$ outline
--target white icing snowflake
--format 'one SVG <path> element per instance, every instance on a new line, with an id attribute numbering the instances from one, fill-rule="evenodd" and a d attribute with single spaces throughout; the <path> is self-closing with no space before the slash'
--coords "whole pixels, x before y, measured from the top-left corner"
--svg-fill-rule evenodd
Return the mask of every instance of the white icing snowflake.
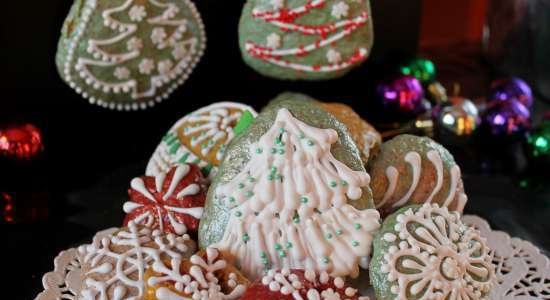
<path id="1" fill-rule="evenodd" d="M 127 43 L 127 49 L 130 51 L 138 51 L 142 49 L 143 47 L 143 43 L 141 39 L 136 37 L 132 37 Z"/>
<path id="2" fill-rule="evenodd" d="M 172 55 L 176 60 L 180 60 L 188 56 L 189 51 L 187 49 L 184 43 L 179 43 L 173 47 Z"/>
<path id="3" fill-rule="evenodd" d="M 151 39 L 153 43 L 154 44 L 158 44 L 162 43 L 165 39 L 167 35 L 164 28 L 160 27 L 157 27 L 153 29 L 151 35 Z"/>
<path id="4" fill-rule="evenodd" d="M 130 71 L 125 67 L 117 67 L 114 72 L 114 76 L 118 79 L 122 80 L 123 79 L 127 79 L 130 75 Z"/>
<path id="5" fill-rule="evenodd" d="M 159 74 L 166 76 L 167 75 L 171 72 L 173 64 L 171 60 L 169 58 L 158 63 L 158 70 Z"/>
<path id="6" fill-rule="evenodd" d="M 446 207 L 440 207 L 436 204 L 424 204 L 415 213 L 411 208 L 396 217 L 395 233 L 386 233 L 383 237 L 385 242 L 391 243 L 387 252 L 383 257 L 383 262 L 380 269 L 382 273 L 387 274 L 388 281 L 392 283 L 390 291 L 400 299 L 404 299 L 413 294 L 415 299 L 448 299 L 452 300 L 461 299 L 487 299 L 495 276 L 488 247 L 485 240 L 479 236 L 479 232 L 465 226 L 460 220 L 459 214 L 455 212 L 450 213 Z"/>
<path id="7" fill-rule="evenodd" d="M 128 14 L 130 18 L 130 20 L 137 22 L 141 22 L 146 16 L 147 14 L 144 6 L 140 5 L 135 5 L 129 10 Z"/>
<path id="8" fill-rule="evenodd" d="M 341 62 L 342 58 L 342 57 L 341 53 L 336 50 L 332 49 L 329 49 L 327 52 L 326 56 L 329 63 L 333 64 L 337 64 Z"/>
<path id="9" fill-rule="evenodd" d="M 267 38 L 267 47 L 274 49 L 281 47 L 281 38 L 279 34 L 275 33 L 271 33 Z"/>
<path id="10" fill-rule="evenodd" d="M 270 3 L 273 8 L 273 9 L 278 10 L 284 7 L 285 3 L 285 0 L 270 0 Z"/>
<path id="11" fill-rule="evenodd" d="M 139 72 L 142 74 L 148 75 L 153 71 L 155 67 L 155 63 L 154 60 L 145 58 L 138 64 Z"/>
<path id="12" fill-rule="evenodd" d="M 341 1 L 336 4 L 335 3 L 332 7 L 331 15 L 335 18 L 340 19 L 344 17 L 347 17 L 349 13 L 349 7 L 345 2 Z"/>

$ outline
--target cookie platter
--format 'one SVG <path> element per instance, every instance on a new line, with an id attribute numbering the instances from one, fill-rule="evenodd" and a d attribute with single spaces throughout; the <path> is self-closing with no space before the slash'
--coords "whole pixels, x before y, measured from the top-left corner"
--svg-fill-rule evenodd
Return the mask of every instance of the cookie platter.
<path id="1" fill-rule="evenodd" d="M 447 149 L 427 137 L 401 135 L 383 143 L 378 132 L 350 108 L 340 103 L 325 103 L 301 94 L 283 93 L 258 112 L 243 104 L 227 102 L 216 103 L 186 115 L 171 128 L 155 151 L 143 175 L 130 180 L 127 199 L 120 208 L 127 214 L 119 227 L 98 232 L 91 243 L 61 252 L 54 262 L 55 269 L 43 277 L 44 290 L 35 299 L 144 299 L 148 300 L 217 299 L 344 299 L 355 300 L 378 299 L 546 299 L 550 297 L 550 262 L 533 244 L 492 229 L 481 217 L 461 214 L 468 200 L 460 169 Z"/>

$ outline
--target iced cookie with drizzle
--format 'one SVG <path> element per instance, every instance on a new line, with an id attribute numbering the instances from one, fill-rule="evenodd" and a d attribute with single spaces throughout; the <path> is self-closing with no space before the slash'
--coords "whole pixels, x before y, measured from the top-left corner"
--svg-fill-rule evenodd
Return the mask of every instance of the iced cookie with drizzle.
<path id="1" fill-rule="evenodd" d="M 129 226 L 116 231 L 110 235 L 96 239 L 91 244 L 79 247 L 79 251 L 83 258 L 82 272 L 84 276 L 78 299 L 97 300 L 143 299 L 145 292 L 144 274 L 147 268 L 156 263 L 164 260 L 183 259 L 189 258 L 196 250 L 196 245 L 188 235 L 179 236 L 169 233 L 164 233 L 159 230 L 140 226 L 130 222 Z"/>
<path id="2" fill-rule="evenodd" d="M 175 258 L 161 262 L 157 261 L 146 271 L 145 275 L 146 293 L 145 300 L 179 300 L 192 299 L 225 300 L 235 300 L 240 299 L 245 292 L 250 283 L 248 279 L 224 257 L 222 253 L 214 248 L 209 248 L 199 252 L 187 259 Z"/>
<path id="3" fill-rule="evenodd" d="M 485 240 L 478 231 L 462 223 L 459 212 L 451 212 L 445 207 L 426 203 L 422 205 L 413 205 L 402 208 L 385 219 L 381 229 L 374 241 L 374 251 L 369 270 L 371 283 L 379 300 L 407 299 L 424 300 L 467 300 L 489 299 L 490 290 L 496 280 L 491 252 Z"/>
<path id="4" fill-rule="evenodd" d="M 461 213 L 467 201 L 467 197 L 464 191 L 461 175 L 461 170 L 448 150 L 428 137 L 421 137 L 403 134 L 396 137 L 382 144 L 381 149 L 377 155 L 370 161 L 367 169 L 372 178 L 371 187 L 373 191 L 374 202 L 377 209 L 384 215 L 391 213 L 401 207 L 410 204 L 435 203 Z"/>
<path id="5" fill-rule="evenodd" d="M 57 68 L 64 81 L 72 88 L 91 103 L 112 109 L 125 110 L 145 109 L 166 98 L 178 87 L 184 83 L 203 54 L 206 38 L 201 18 L 194 4 L 189 0 L 75 0 L 70 12 L 63 25 L 56 55 Z"/>
<path id="6" fill-rule="evenodd" d="M 280 79 L 295 80 L 319 80 L 336 78 L 343 75 L 367 59 L 373 42 L 373 32 L 369 0 L 248 0 L 244 7 L 241 17 L 239 28 L 239 43 L 244 61 L 251 67 L 263 75 Z"/>
<path id="7" fill-rule="evenodd" d="M 357 149 L 345 126 L 333 116 L 318 106 L 317 102 L 306 96 L 295 94 L 283 94 L 269 104 L 248 128 L 231 143 L 217 176 L 209 190 L 199 233 L 201 247 L 213 246 L 229 253 L 236 258 L 236 264 L 248 278 L 258 278 L 271 269 L 311 269 L 315 271 L 325 271 L 334 276 L 358 276 L 360 264 L 365 267 L 370 253 L 372 237 L 379 227 L 379 214 L 373 207 L 369 187 L 369 176 L 365 171 Z"/>
<path id="8" fill-rule="evenodd" d="M 242 117 L 254 118 L 257 114 L 254 109 L 246 105 L 233 102 L 218 102 L 199 109 L 183 117 L 166 134 L 150 159 L 145 174 L 152 176 L 170 169 L 174 163 L 197 163 L 205 175 L 212 177 L 219 165 L 224 155 L 228 145 L 235 135 L 234 128 Z"/>
<path id="9" fill-rule="evenodd" d="M 201 219 L 206 196 L 206 181 L 197 165 L 191 164 L 177 164 L 170 171 L 160 173 L 155 176 L 145 176 L 132 179 L 128 193 L 130 199 L 123 204 L 123 209 L 126 214 L 123 225 L 125 226 L 132 222 L 155 229 L 179 235 L 189 234 L 196 238 L 200 217 Z"/>
<path id="10" fill-rule="evenodd" d="M 346 284 L 343 278 L 339 277 L 331 277 L 325 270 L 318 273 L 310 269 L 304 270 L 294 270 L 284 269 L 279 271 L 269 270 L 267 274 L 252 284 L 240 300 L 253 300 L 257 299 L 272 300 L 369 300 L 368 297 L 360 295 L 357 290 Z"/>

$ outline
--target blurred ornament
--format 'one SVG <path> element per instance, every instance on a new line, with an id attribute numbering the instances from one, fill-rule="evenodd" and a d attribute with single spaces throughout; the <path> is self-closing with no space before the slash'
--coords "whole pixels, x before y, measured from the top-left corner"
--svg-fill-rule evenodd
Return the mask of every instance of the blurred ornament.
<path id="1" fill-rule="evenodd" d="M 44 191 L 32 192 L 34 191 L 21 191 L 17 192 L 0 192 L 0 224 L 17 224 L 34 222 L 46 219 L 49 214 L 49 209 L 48 205 L 49 199 L 49 194 Z"/>
<path id="2" fill-rule="evenodd" d="M 438 104 L 432 111 L 432 113 L 436 127 L 452 133 L 458 136 L 468 136 L 472 135 L 480 123 L 479 112 L 475 104 L 470 100 L 462 97 L 454 96 L 449 98 L 448 102 Z"/>
<path id="3" fill-rule="evenodd" d="M 533 130 L 528 137 L 526 147 L 528 157 L 529 157 L 537 161 L 541 161 L 550 162 L 550 120 L 546 119 L 540 125 L 540 126 Z"/>
<path id="4" fill-rule="evenodd" d="M 523 134 L 530 128 L 530 113 L 527 107 L 518 101 L 513 100 L 500 103 L 494 103 L 487 108 L 482 117 L 483 126 L 485 127 L 490 134 L 497 136 L 507 136 Z"/>
<path id="5" fill-rule="evenodd" d="M 30 159 L 36 157 L 43 149 L 42 136 L 40 130 L 33 125 L 27 123 L 27 124 L 11 126 L 0 130 L 0 154 L 9 158 L 20 159 Z"/>
<path id="6" fill-rule="evenodd" d="M 420 116 L 416 119 L 408 122 L 404 124 L 400 123 L 380 124 L 377 129 L 381 130 L 381 135 L 383 140 L 387 140 L 391 138 L 400 134 L 412 134 L 422 136 L 426 136 L 433 137 L 433 132 L 434 124 L 428 113 L 427 113 Z"/>
<path id="7" fill-rule="evenodd" d="M 436 75 L 436 69 L 434 63 L 430 60 L 423 58 L 415 58 L 405 65 L 400 67 L 400 72 L 404 75 L 411 75 L 418 79 L 424 84 L 426 84 L 434 80 Z"/>
<path id="8" fill-rule="evenodd" d="M 432 103 L 436 104 L 441 103 L 449 101 L 448 100 L 447 92 L 444 86 L 440 83 L 436 81 L 433 82 L 427 85 L 426 90 L 426 96 Z"/>
<path id="9" fill-rule="evenodd" d="M 514 100 L 518 101 L 528 108 L 532 107 L 533 99 L 532 91 L 530 87 L 526 82 L 519 78 L 515 77 L 511 77 L 509 78 L 504 78 L 498 79 L 492 82 L 491 86 L 490 93 L 488 100 L 490 102 L 504 102 Z"/>
<path id="10" fill-rule="evenodd" d="M 404 117 L 415 117 L 426 111 L 426 103 L 422 86 L 419 80 L 412 76 L 408 75 L 399 75 L 386 81 L 379 83 L 376 89 L 377 97 L 382 105 L 389 113 Z"/>

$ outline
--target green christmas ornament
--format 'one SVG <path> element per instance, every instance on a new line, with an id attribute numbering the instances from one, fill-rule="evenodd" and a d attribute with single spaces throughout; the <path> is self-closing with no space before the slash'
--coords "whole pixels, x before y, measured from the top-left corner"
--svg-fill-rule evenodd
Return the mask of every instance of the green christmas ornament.
<path id="1" fill-rule="evenodd" d="M 424 84 L 426 84 L 434 80 L 436 75 L 436 69 L 434 63 L 430 60 L 423 58 L 416 58 L 411 60 L 408 64 L 400 67 L 400 72 L 405 75 L 411 75 L 415 77 L 419 80 Z"/>
<path id="2" fill-rule="evenodd" d="M 537 128 L 528 136 L 527 141 L 527 155 L 532 158 L 536 160 L 542 160 L 550 162 L 550 120 L 544 120 L 541 125 Z"/>

